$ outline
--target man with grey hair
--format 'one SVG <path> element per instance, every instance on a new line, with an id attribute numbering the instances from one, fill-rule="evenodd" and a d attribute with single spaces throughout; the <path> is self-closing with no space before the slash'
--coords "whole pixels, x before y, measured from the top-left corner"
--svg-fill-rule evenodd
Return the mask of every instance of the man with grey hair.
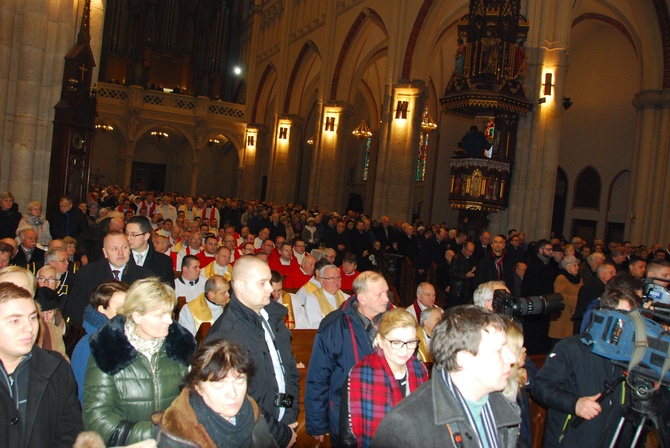
<path id="1" fill-rule="evenodd" d="M 320 324 L 324 317 L 341 306 L 344 301 L 348 299 L 349 295 L 341 291 L 341 287 L 342 279 L 340 269 L 331 263 L 322 267 L 319 272 L 321 287 L 307 296 L 304 308 L 307 323 L 305 328 L 318 329 Z M 298 328 L 298 322 L 296 322 L 296 328 Z"/>
<path id="2" fill-rule="evenodd" d="M 604 254 L 598 252 L 594 252 L 588 256 L 586 260 L 580 264 L 579 274 L 582 279 L 585 283 L 590 280 L 596 277 L 596 269 L 600 266 L 605 262 L 606 258 Z"/>
<path id="3" fill-rule="evenodd" d="M 587 308 L 589 303 L 602 295 L 605 290 L 605 286 L 616 273 L 616 267 L 612 264 L 606 262 L 598 267 L 596 271 L 596 277 L 586 282 L 579 290 L 577 303 L 573 317 L 573 334 L 579 334 L 584 314 Z"/>
<path id="4" fill-rule="evenodd" d="M 48 250 L 45 254 L 45 265 L 49 265 L 55 269 L 60 281 L 59 285 L 56 291 L 59 297 L 59 308 L 62 309 L 64 304 L 67 300 L 68 293 L 74 281 L 75 274 L 71 271 L 68 256 L 65 249 L 59 247 L 55 247 Z"/>
<path id="5" fill-rule="evenodd" d="M 420 318 L 420 324 L 421 328 L 417 332 L 417 338 L 420 340 L 417 355 L 422 362 L 433 362 L 432 354 L 430 352 L 432 337 L 434 328 L 441 321 L 444 311 L 440 307 L 432 306 L 421 311 Z"/>
<path id="6" fill-rule="evenodd" d="M 347 375 L 356 362 L 373 351 L 372 342 L 377 334 L 376 329 L 383 315 L 389 307 L 388 292 L 389 288 L 383 276 L 373 271 L 364 271 L 354 282 L 355 295 L 351 297 L 338 309 L 329 314 L 321 324 L 315 338 L 307 374 L 306 389 L 304 397 L 306 416 L 306 432 L 322 442 L 326 434 L 330 433 L 332 446 L 337 446 L 339 433 L 340 404 L 341 390 Z M 330 276 L 329 272 L 340 272 L 335 266 L 322 271 L 324 277 Z"/>
<path id="7" fill-rule="evenodd" d="M 11 263 L 17 266 L 28 268 L 34 275 L 44 264 L 44 257 L 45 251 L 37 247 L 37 234 L 31 227 L 25 227 L 16 232 L 21 241 L 19 248 Z"/>
<path id="8" fill-rule="evenodd" d="M 422 311 L 435 305 L 436 293 L 434 286 L 427 282 L 423 282 L 418 285 L 416 295 L 417 296 L 414 302 L 409 306 L 406 309 L 409 313 L 413 315 L 418 323 Z"/>
<path id="9" fill-rule="evenodd" d="M 485 308 L 489 310 L 493 311 L 493 307 L 492 302 L 493 302 L 494 294 L 496 290 L 504 290 L 509 293 L 509 290 L 503 281 L 490 281 L 480 285 L 475 291 L 473 297 L 474 305 Z"/>

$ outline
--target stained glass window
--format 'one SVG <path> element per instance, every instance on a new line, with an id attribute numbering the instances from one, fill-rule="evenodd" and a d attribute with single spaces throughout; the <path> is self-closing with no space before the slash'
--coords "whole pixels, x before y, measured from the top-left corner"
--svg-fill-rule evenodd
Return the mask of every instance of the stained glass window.
<path id="1" fill-rule="evenodd" d="M 371 137 L 368 137 L 365 141 L 364 146 L 365 144 L 365 155 L 364 159 L 363 176 L 363 180 L 366 181 L 368 180 L 370 157 Z"/>

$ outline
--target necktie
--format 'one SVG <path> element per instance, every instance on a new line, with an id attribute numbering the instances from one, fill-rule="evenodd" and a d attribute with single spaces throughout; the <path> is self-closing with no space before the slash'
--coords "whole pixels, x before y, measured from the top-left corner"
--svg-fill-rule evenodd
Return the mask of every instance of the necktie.
<path id="1" fill-rule="evenodd" d="M 113 270 L 112 272 L 116 281 L 120 281 L 120 276 L 119 278 L 120 271 L 118 270 Z"/>
<path id="2" fill-rule="evenodd" d="M 143 255 L 142 254 L 138 254 L 137 256 L 136 254 L 137 265 L 141 266 L 142 264 L 143 259 Z"/>

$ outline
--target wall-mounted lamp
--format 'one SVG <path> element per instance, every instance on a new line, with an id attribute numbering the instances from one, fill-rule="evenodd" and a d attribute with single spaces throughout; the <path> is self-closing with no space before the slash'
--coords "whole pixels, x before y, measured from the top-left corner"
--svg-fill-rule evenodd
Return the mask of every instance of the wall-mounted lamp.
<path id="1" fill-rule="evenodd" d="M 221 142 L 218 139 L 212 138 L 210 140 L 209 138 L 207 145 L 211 147 L 211 146 L 216 145 L 217 145 Z"/>
<path id="2" fill-rule="evenodd" d="M 552 73 L 546 73 L 545 76 L 545 80 L 543 85 L 544 87 L 543 92 L 544 96 L 551 96 L 552 94 L 552 85 L 553 87 L 552 80 L 553 76 Z"/>
<path id="3" fill-rule="evenodd" d="M 315 141 L 315 136 L 312 136 L 308 138 L 306 142 L 309 145 L 314 145 Z"/>
<path id="4" fill-rule="evenodd" d="M 397 103 L 396 111 L 395 115 L 395 119 L 407 119 L 408 106 L 409 102 L 400 100 Z"/>
<path id="5" fill-rule="evenodd" d="M 335 117 L 333 116 L 326 116 L 325 118 L 324 131 L 329 132 L 334 132 L 335 130 Z"/>
<path id="6" fill-rule="evenodd" d="M 279 128 L 278 137 L 278 138 L 282 140 L 286 140 L 288 137 L 288 127 L 283 127 L 283 126 Z"/>
<path id="7" fill-rule="evenodd" d="M 247 135 L 247 146 L 250 147 L 255 147 L 255 135 Z"/>

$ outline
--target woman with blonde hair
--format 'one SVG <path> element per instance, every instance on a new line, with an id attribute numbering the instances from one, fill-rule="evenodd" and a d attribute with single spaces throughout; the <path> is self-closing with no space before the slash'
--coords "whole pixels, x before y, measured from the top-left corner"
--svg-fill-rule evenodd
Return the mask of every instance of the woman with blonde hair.
<path id="1" fill-rule="evenodd" d="M 86 429 L 98 432 L 109 446 L 123 446 L 150 438 L 152 434 L 151 413 L 167 408 L 179 394 L 179 386 L 196 346 L 194 338 L 188 331 L 172 320 L 172 313 L 177 301 L 173 289 L 156 278 L 146 278 L 135 282 L 128 291 L 125 302 L 117 311 L 117 315 L 99 329 L 90 339 L 91 359 L 88 364 L 84 384 L 84 425 Z"/>
<path id="2" fill-rule="evenodd" d="M 37 234 L 37 243 L 44 248 L 46 248 L 52 239 L 49 223 L 42 212 L 42 205 L 37 201 L 31 201 L 27 207 L 27 214 L 23 215 L 19 223 L 18 228 L 32 228 Z"/>
<path id="3" fill-rule="evenodd" d="M 527 361 L 526 349 L 523 345 L 524 341 L 523 331 L 515 322 L 505 317 L 505 321 L 507 325 L 507 345 L 510 350 L 516 357 L 517 361 L 512 367 L 507 387 L 503 390 L 503 394 L 511 403 L 515 403 L 519 408 L 522 421 L 520 429 L 520 437 L 517 442 L 517 447 L 532 446 L 530 407 L 529 396 L 525 389 L 530 388 L 529 375 L 529 369 L 533 378 L 538 369 L 531 361 Z"/>
<path id="4" fill-rule="evenodd" d="M 428 379 L 426 368 L 414 355 L 419 343 L 416 320 L 408 311 L 397 307 L 386 312 L 381 319 L 376 337 L 373 342 L 374 351 L 365 357 L 352 368 L 342 388 L 342 394 L 339 441 L 341 446 L 349 446 L 366 447 L 370 446 L 378 425 L 391 408 L 416 389 Z"/>

